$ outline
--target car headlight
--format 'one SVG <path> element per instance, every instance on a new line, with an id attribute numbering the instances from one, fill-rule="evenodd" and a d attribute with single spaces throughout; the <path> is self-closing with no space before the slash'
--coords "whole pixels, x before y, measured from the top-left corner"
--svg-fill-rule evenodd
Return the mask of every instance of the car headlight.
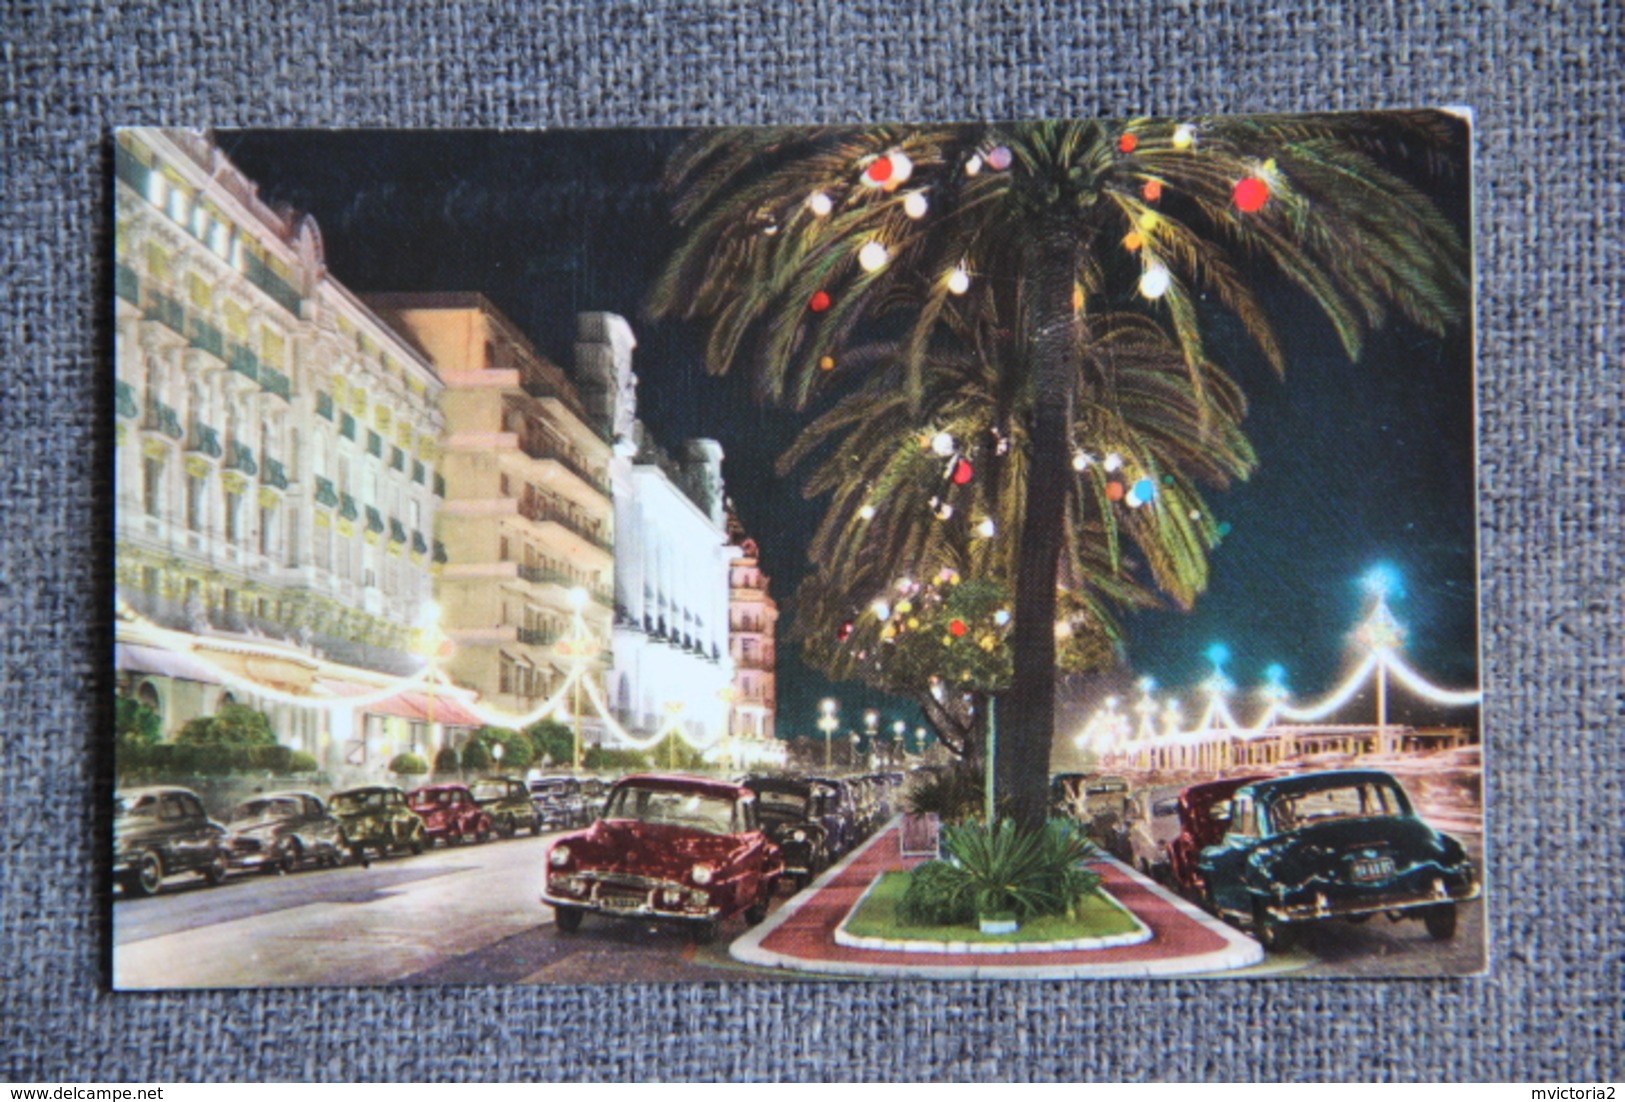
<path id="1" fill-rule="evenodd" d="M 805 842 L 807 839 L 807 835 L 805 831 L 799 829 L 793 832 L 792 840 L 796 842 Z"/>
<path id="2" fill-rule="evenodd" d="M 715 874 L 715 869 L 707 864 L 696 864 L 691 871 L 691 879 L 697 885 L 703 886 L 710 884 Z"/>
<path id="3" fill-rule="evenodd" d="M 553 847 L 549 855 L 549 864 L 555 868 L 564 868 L 570 863 L 571 851 L 567 845 L 560 844 Z"/>

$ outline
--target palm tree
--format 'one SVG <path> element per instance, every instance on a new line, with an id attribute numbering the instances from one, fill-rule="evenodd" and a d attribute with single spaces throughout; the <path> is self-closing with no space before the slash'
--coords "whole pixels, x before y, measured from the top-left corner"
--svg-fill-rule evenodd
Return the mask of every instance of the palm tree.
<path id="1" fill-rule="evenodd" d="M 870 358 L 844 354 L 878 336 L 894 342 L 907 412 L 922 415 L 931 360 L 953 346 L 953 328 L 1004 334 L 1016 352 L 1009 372 L 1023 392 L 1022 512 L 1014 554 L 1013 676 L 1002 711 L 998 781 L 1025 822 L 1042 818 L 1054 715 L 1057 585 L 1068 532 L 1109 531 L 1120 522 L 1118 504 L 1078 492 L 1073 453 L 1109 450 L 1111 352 L 1090 352 L 1109 330 L 1090 323 L 1103 314 L 1137 313 L 1179 347 L 1188 392 L 1205 425 L 1219 414 L 1204 336 L 1208 297 L 1240 322 L 1262 356 L 1279 371 L 1285 361 L 1255 280 L 1270 268 L 1309 295 L 1356 359 L 1363 336 L 1395 310 L 1426 331 L 1440 333 L 1461 316 L 1467 297 L 1465 250 L 1452 224 L 1423 193 L 1383 162 L 1434 157 L 1458 138 L 1459 124 L 1436 112 L 946 126 L 724 130 L 703 134 L 679 151 L 668 170 L 676 220 L 687 233 L 650 296 L 654 316 L 709 319 L 707 363 L 717 373 L 746 362 L 762 399 L 803 408 L 875 367 Z M 1207 538 L 1195 530 L 1164 545 L 1189 551 Z M 1158 502 L 1156 515 L 1178 522 L 1168 502 Z M 915 431 L 947 431 L 921 419 Z"/>

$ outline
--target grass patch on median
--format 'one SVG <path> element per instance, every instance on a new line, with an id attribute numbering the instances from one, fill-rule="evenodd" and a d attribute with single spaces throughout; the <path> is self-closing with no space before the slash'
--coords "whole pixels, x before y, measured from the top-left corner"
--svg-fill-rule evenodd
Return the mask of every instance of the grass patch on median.
<path id="1" fill-rule="evenodd" d="M 846 922 L 846 930 L 854 936 L 919 941 L 1008 943 L 1045 942 L 1118 935 L 1133 932 L 1139 928 L 1132 916 L 1119 905 L 1097 892 L 1087 895 L 1077 909 L 1077 916 L 1045 916 L 1025 921 L 1015 934 L 985 935 L 974 925 L 937 926 L 905 925 L 897 919 L 897 907 L 907 888 L 909 873 L 900 871 L 885 873 L 857 910 Z"/>

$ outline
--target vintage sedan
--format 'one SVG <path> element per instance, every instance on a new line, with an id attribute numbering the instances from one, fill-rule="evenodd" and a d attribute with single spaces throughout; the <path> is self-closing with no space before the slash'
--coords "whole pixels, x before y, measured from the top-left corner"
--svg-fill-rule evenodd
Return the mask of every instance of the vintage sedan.
<path id="1" fill-rule="evenodd" d="M 393 851 L 407 850 L 414 854 L 422 853 L 426 844 L 424 821 L 409 808 L 405 792 L 394 786 L 370 785 L 357 787 L 332 794 L 329 801 L 330 809 L 339 821 L 352 853 L 359 860 L 365 860 L 369 847 L 381 856 Z"/>
<path id="2" fill-rule="evenodd" d="M 489 840 L 495 832 L 493 817 L 481 807 L 468 787 L 459 783 L 446 783 L 421 787 L 407 794 L 407 800 L 412 811 L 422 818 L 424 832 L 431 846 L 437 841 L 449 846 L 471 841 L 483 843 Z"/>
<path id="3" fill-rule="evenodd" d="M 861 823 L 856 794 L 847 780 L 827 777 L 812 777 L 807 779 L 820 785 L 828 791 L 824 806 L 823 820 L 826 828 L 826 848 L 832 860 L 851 851 L 862 840 Z"/>
<path id="4" fill-rule="evenodd" d="M 1199 902 L 1205 902 L 1205 886 L 1198 868 L 1198 859 L 1202 850 L 1218 843 L 1226 834 L 1230 822 L 1231 798 L 1239 788 L 1265 778 L 1258 774 L 1209 782 L 1188 787 L 1179 795 L 1179 834 L 1169 843 L 1169 875 L 1174 886 L 1188 897 Z"/>
<path id="5" fill-rule="evenodd" d="M 582 797 L 581 782 L 572 777 L 553 776 L 534 779 L 528 783 L 533 806 L 544 830 L 560 830 L 575 829 L 585 825 L 592 819 L 583 820 L 585 805 Z"/>
<path id="6" fill-rule="evenodd" d="M 227 828 L 210 819 L 199 797 L 187 788 L 153 787 L 124 790 L 115 794 L 113 877 L 128 895 L 156 895 L 167 876 L 195 871 L 213 885 L 221 883 L 229 873 L 231 856 L 226 842 Z"/>
<path id="7" fill-rule="evenodd" d="M 1478 897 L 1481 887 L 1474 867 L 1459 841 L 1433 829 L 1416 814 L 1402 786 L 1390 774 L 1374 770 L 1344 770 L 1258 781 L 1239 789 L 1232 798 L 1231 821 L 1222 842 L 1202 850 L 1197 863 L 1213 908 L 1224 918 L 1250 927 L 1267 948 L 1287 947 L 1300 925 L 1337 916 L 1359 922 L 1375 914 L 1422 919 L 1429 935 L 1440 941 L 1454 936 L 1458 904 Z"/>
<path id="8" fill-rule="evenodd" d="M 754 793 L 742 785 L 678 775 L 636 775 L 614 785 L 599 819 L 587 830 L 561 837 L 549 849 L 542 902 L 553 908 L 555 924 L 561 933 L 574 933 L 588 911 L 613 917 L 673 921 L 686 924 L 695 942 L 712 941 L 721 922 L 741 912 L 752 925 L 764 918 L 785 866 L 782 855 L 763 830 Z"/>
<path id="9" fill-rule="evenodd" d="M 799 777 L 751 776 L 742 783 L 757 795 L 759 816 L 769 836 L 782 852 L 786 872 L 798 891 L 827 867 L 832 857 L 828 848 L 829 826 L 826 820 L 827 805 L 833 804 L 835 793 L 825 785 Z"/>
<path id="10" fill-rule="evenodd" d="M 528 787 L 524 781 L 516 778 L 488 777 L 476 781 L 470 788 L 475 800 L 491 819 L 497 832 L 508 839 L 514 837 L 520 829 L 528 829 L 533 836 L 541 833 L 541 817 L 532 800 Z"/>
<path id="11" fill-rule="evenodd" d="M 226 824 L 233 864 L 241 868 L 283 873 L 294 871 L 307 860 L 321 866 L 332 866 L 340 864 L 350 849 L 342 827 L 320 798 L 308 792 L 286 791 L 256 796 L 239 804 L 231 813 Z"/>

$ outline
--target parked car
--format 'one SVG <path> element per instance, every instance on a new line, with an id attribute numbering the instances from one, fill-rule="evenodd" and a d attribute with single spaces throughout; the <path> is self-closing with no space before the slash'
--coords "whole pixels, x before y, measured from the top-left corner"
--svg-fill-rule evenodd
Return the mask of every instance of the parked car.
<path id="1" fill-rule="evenodd" d="M 197 872 L 213 886 L 222 882 L 230 870 L 230 857 L 226 828 L 209 817 L 199 797 L 189 789 L 169 787 L 147 787 L 115 793 L 113 876 L 127 894 L 149 896 L 159 892 L 166 877 L 186 872 Z"/>
<path id="2" fill-rule="evenodd" d="M 407 850 L 414 854 L 422 853 L 427 839 L 422 818 L 412 811 L 402 790 L 394 786 L 371 785 L 358 787 L 331 794 L 328 806 L 339 821 L 352 853 L 359 860 L 364 860 L 369 847 L 381 856 L 397 850 Z"/>
<path id="3" fill-rule="evenodd" d="M 861 824 L 855 795 L 851 786 L 844 780 L 838 778 L 812 777 L 807 779 L 816 783 L 828 790 L 823 818 L 826 826 L 826 844 L 831 860 L 841 857 L 852 850 L 861 839 Z"/>
<path id="4" fill-rule="evenodd" d="M 759 816 L 769 836 L 782 852 L 786 873 L 799 891 L 830 863 L 825 805 L 834 800 L 834 793 L 827 786 L 798 777 L 752 776 L 741 782 L 757 796 Z"/>
<path id="5" fill-rule="evenodd" d="M 1169 872 L 1169 846 L 1180 833 L 1179 802 L 1180 788 L 1165 786 L 1146 790 L 1132 797 L 1126 812 L 1128 862 L 1144 874 L 1159 880 L 1167 880 Z"/>
<path id="6" fill-rule="evenodd" d="M 614 917 L 673 920 L 684 923 L 697 943 L 713 939 L 721 922 L 741 912 L 752 925 L 763 919 L 784 870 L 783 855 L 762 830 L 756 797 L 748 788 L 727 782 L 677 775 L 639 775 L 625 778 L 612 788 L 601 817 L 587 830 L 562 837 L 549 848 L 543 902 L 554 909 L 556 927 L 566 935 L 578 929 L 587 911 Z"/>
<path id="7" fill-rule="evenodd" d="M 544 830 L 560 830 L 577 829 L 591 821 L 586 815 L 580 781 L 572 777 L 553 776 L 535 779 L 529 782 L 531 800 Z"/>
<path id="8" fill-rule="evenodd" d="M 1091 775 L 1086 773 L 1060 773 L 1052 776 L 1050 784 L 1050 799 L 1051 813 L 1057 817 L 1083 819 L 1081 811 L 1084 785 Z"/>
<path id="9" fill-rule="evenodd" d="M 1232 798 L 1231 823 L 1221 843 L 1202 850 L 1197 863 L 1215 910 L 1228 920 L 1250 926 L 1266 948 L 1286 947 L 1300 925 L 1338 916 L 1359 922 L 1377 913 L 1422 919 L 1430 936 L 1443 941 L 1455 935 L 1458 903 L 1478 898 L 1481 884 L 1461 843 L 1422 822 L 1401 785 L 1390 774 L 1375 770 L 1344 770 L 1258 781 L 1239 789 Z"/>
<path id="10" fill-rule="evenodd" d="M 525 782 L 517 778 L 490 777 L 477 780 L 470 788 L 475 800 L 491 819 L 497 832 L 505 837 L 514 837 L 520 829 L 528 829 L 533 836 L 541 833 L 541 817 L 532 800 L 531 794 Z"/>
<path id="11" fill-rule="evenodd" d="M 1169 845 L 1169 873 L 1173 885 L 1188 897 L 1199 902 L 1205 902 L 1205 886 L 1197 866 L 1198 858 L 1202 850 L 1218 843 L 1227 832 L 1230 821 L 1230 800 L 1240 787 L 1266 778 L 1258 774 L 1189 786 L 1179 795 L 1179 833 Z"/>
<path id="12" fill-rule="evenodd" d="M 407 799 L 412 811 L 422 818 L 424 832 L 430 846 L 438 841 L 446 845 L 457 845 L 472 841 L 484 844 L 496 832 L 493 818 L 482 809 L 467 786 L 460 783 L 445 783 L 418 788 L 408 794 Z"/>
<path id="13" fill-rule="evenodd" d="M 578 825 L 582 827 L 588 826 L 596 820 L 613 785 L 614 781 L 599 777 L 586 777 L 581 780 L 579 794 L 580 802 L 579 821 Z"/>
<path id="14" fill-rule="evenodd" d="M 1119 776 L 1089 777 L 1083 784 L 1079 815 L 1089 836 L 1103 848 L 1122 858 L 1126 853 L 1126 833 L 1119 827 L 1130 792 L 1127 780 Z"/>
<path id="15" fill-rule="evenodd" d="M 320 798 L 308 792 L 285 791 L 256 796 L 239 804 L 230 814 L 226 825 L 233 865 L 246 869 L 260 869 L 267 872 L 292 872 L 307 860 L 321 866 L 339 865 L 349 851 L 342 827 Z"/>

